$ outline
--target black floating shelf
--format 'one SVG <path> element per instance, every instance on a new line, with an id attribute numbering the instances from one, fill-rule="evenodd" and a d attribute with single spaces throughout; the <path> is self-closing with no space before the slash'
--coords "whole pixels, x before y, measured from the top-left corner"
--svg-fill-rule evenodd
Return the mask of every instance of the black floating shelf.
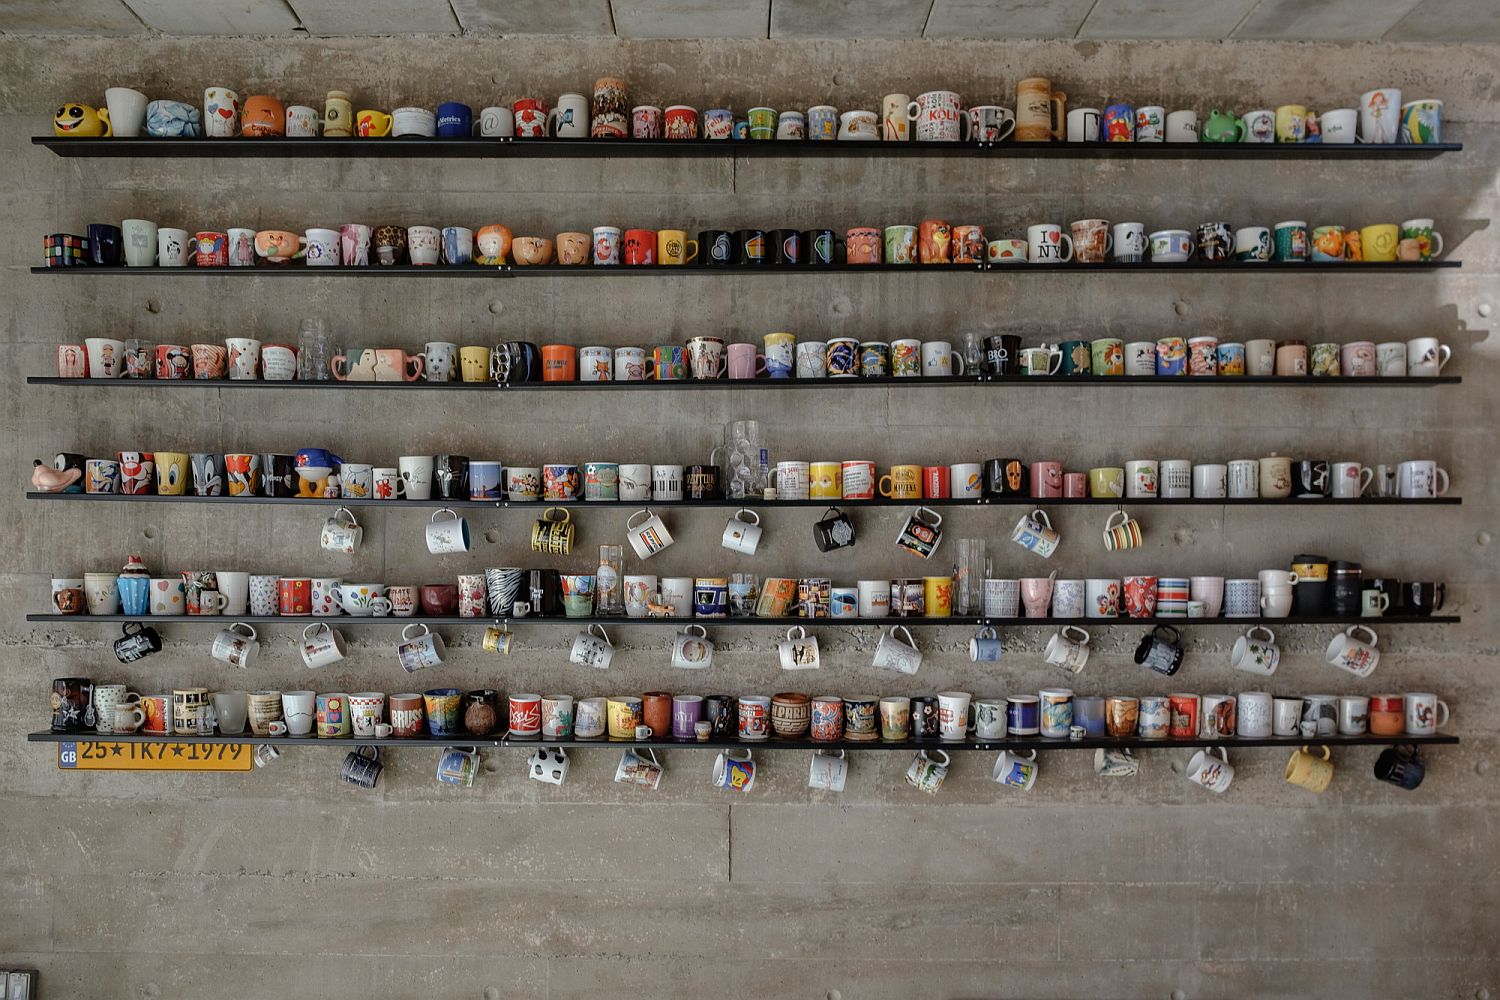
<path id="1" fill-rule="evenodd" d="M 370 391 L 599 391 L 653 392 L 660 391 L 723 391 L 816 388 L 837 390 L 892 387 L 929 389 L 973 385 L 1008 385 L 1094 387 L 1158 386 L 1236 388 L 1252 386 L 1298 388 L 1341 386 L 1420 387 L 1461 383 L 1461 376 L 1408 377 L 1348 376 L 1218 376 L 1212 377 L 1130 376 L 1107 377 L 1063 376 L 980 375 L 947 377 L 883 377 L 832 379 L 781 379 L 567 382 L 500 383 L 478 382 L 275 381 L 219 379 L 105 379 L 32 376 L 26 379 L 28 385 L 49 385 L 76 388 L 180 389 Z"/>
<path id="2" fill-rule="evenodd" d="M 630 627 L 678 627 L 689 624 L 717 627 L 844 627 L 905 625 L 912 627 L 987 626 L 1024 627 L 1056 627 L 1069 624 L 1090 627 L 1148 627 L 1160 624 L 1180 626 L 1329 625 L 1453 624 L 1462 621 L 1458 615 L 1389 615 L 1378 618 L 1350 617 L 1220 618 L 1033 618 L 894 616 L 871 618 L 728 617 L 722 618 L 681 617 L 659 618 L 533 616 L 514 618 L 484 617 L 401 617 L 206 615 L 175 615 L 145 616 L 32 613 L 25 620 L 52 624 L 145 622 L 155 624 L 223 625 L 228 622 L 279 623 L 298 626 L 323 622 L 345 626 L 381 625 L 398 627 L 419 622 L 430 626 L 553 625 L 584 627 L 593 624 Z"/>
<path id="3" fill-rule="evenodd" d="M 1422 272 L 1461 267 L 1460 261 L 1442 260 L 1425 262 L 1264 262 L 1255 264 L 1186 262 L 1180 263 L 1080 263 L 1075 261 L 1045 265 L 1018 264 L 1008 265 L 957 264 L 944 265 L 840 264 L 822 266 L 769 264 L 753 267 L 710 267 L 698 265 L 597 266 L 552 264 L 525 266 L 424 266 L 404 265 L 355 267 L 288 265 L 247 267 L 97 267 L 91 266 L 31 267 L 32 274 L 80 276 L 174 277 L 366 277 L 500 278 L 515 277 L 620 277 L 715 276 L 723 278 L 753 275 L 811 276 L 830 273 L 929 276 L 983 274 L 1019 274 L 1133 272 L 1175 273 L 1204 271 L 1224 275 L 1305 272 L 1348 275 Z"/>
<path id="4" fill-rule="evenodd" d="M 335 158 L 408 157 L 463 158 L 486 157 L 642 157 L 717 158 L 736 156 L 833 158 L 903 156 L 940 156 L 1054 159 L 1277 159 L 1387 159 L 1426 158 L 1463 149 L 1459 143 L 1407 144 L 1102 143 L 1023 143 L 1010 141 L 993 144 L 933 142 L 742 140 L 635 140 L 400 137 L 396 138 L 306 137 L 157 138 L 153 137 L 77 138 L 34 135 L 31 144 L 48 148 L 58 155 L 74 157 L 326 157 Z"/>
<path id="5" fill-rule="evenodd" d="M 27 500 L 129 502 L 199 503 L 234 505 L 279 504 L 338 507 L 371 507 L 387 509 L 430 509 L 457 507 L 530 510 L 534 512 L 555 506 L 574 511 L 582 509 L 700 508 L 707 509 L 841 508 L 952 507 L 1190 506 L 1319 506 L 1343 508 L 1454 505 L 1463 503 L 1459 496 L 1415 499 L 1376 497 L 1354 499 L 1310 498 L 1192 498 L 1160 499 L 991 497 L 975 499 L 889 499 L 857 500 L 823 499 L 794 500 L 726 499 L 669 501 L 659 500 L 549 501 L 445 500 L 437 497 L 428 500 L 276 497 L 256 496 L 179 496 L 27 492 Z"/>
<path id="6" fill-rule="evenodd" d="M 1308 739 L 1299 737 L 1161 739 L 1086 737 L 1078 740 L 1021 736 L 989 741 L 945 741 L 938 739 L 899 741 L 814 741 L 805 738 L 756 741 L 722 740 L 701 741 L 598 739 L 512 739 L 470 736 L 394 738 L 336 738 L 240 735 L 186 736 L 134 734 L 59 733 L 50 731 L 29 732 L 27 742 L 44 743 L 101 742 L 160 744 L 179 743 L 213 745 L 260 744 L 327 747 L 374 746 L 397 748 L 469 746 L 500 748 L 563 747 L 569 749 L 617 749 L 630 748 L 660 750 L 690 749 L 719 751 L 729 749 L 774 750 L 858 750 L 914 752 L 918 750 L 969 751 L 1031 750 L 1089 750 L 1101 748 L 1162 749 L 1209 747 L 1240 748 L 1322 746 L 1385 746 L 1403 744 L 1455 745 L 1460 738 L 1448 735 L 1415 736 L 1335 735 Z"/>

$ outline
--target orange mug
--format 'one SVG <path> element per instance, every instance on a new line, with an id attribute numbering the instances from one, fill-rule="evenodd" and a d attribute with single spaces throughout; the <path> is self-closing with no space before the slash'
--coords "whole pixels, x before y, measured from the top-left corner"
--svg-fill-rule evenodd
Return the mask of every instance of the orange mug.
<path id="1" fill-rule="evenodd" d="M 923 220 L 919 227 L 919 257 L 922 264 L 946 264 L 950 262 L 951 256 L 952 230 L 950 224 L 943 220 Z"/>
<path id="2" fill-rule="evenodd" d="M 590 249 L 592 245 L 592 239 L 589 234 L 577 232 L 566 232 L 557 234 L 556 241 L 556 248 L 558 263 L 566 265 L 580 265 L 588 263 Z"/>
<path id="3" fill-rule="evenodd" d="M 850 264 L 881 264 L 882 235 L 879 229 L 871 227 L 857 227 L 847 230 L 846 251 L 846 262 Z"/>
<path id="4" fill-rule="evenodd" d="M 243 135 L 260 137 L 284 135 L 286 112 L 282 103 L 277 98 L 267 95 L 252 95 L 244 101 L 241 117 L 241 130 Z"/>
<path id="5" fill-rule="evenodd" d="M 279 264 L 301 257 L 305 254 L 304 246 L 306 242 L 305 238 L 288 231 L 276 231 L 269 230 L 256 232 L 254 240 L 255 252 L 259 258 L 266 259 L 268 263 Z"/>
<path id="6" fill-rule="evenodd" d="M 571 382 L 577 380 L 577 349 L 570 345 L 550 344 L 541 346 L 542 366 L 542 380 L 546 382 Z"/>

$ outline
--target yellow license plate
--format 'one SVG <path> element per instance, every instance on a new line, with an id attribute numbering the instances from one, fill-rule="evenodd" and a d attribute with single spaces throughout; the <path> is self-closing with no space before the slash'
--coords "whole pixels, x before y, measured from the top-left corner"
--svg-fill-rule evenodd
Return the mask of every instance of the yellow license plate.
<path id="1" fill-rule="evenodd" d="M 151 770 L 174 771 L 250 771 L 253 766 L 254 748 L 247 744 L 207 744 L 183 742 L 147 743 L 82 740 L 58 743 L 58 767 L 67 770 Z"/>

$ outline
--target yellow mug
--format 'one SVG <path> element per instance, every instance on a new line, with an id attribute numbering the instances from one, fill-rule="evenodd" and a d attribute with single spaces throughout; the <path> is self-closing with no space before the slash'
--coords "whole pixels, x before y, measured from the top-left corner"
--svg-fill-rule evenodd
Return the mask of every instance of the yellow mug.
<path id="1" fill-rule="evenodd" d="M 636 727 L 642 723 L 642 701 L 639 697 L 626 696 L 607 699 L 607 728 L 608 736 L 613 739 L 635 739 Z"/>
<path id="2" fill-rule="evenodd" d="M 461 379 L 465 382 L 485 382 L 489 379 L 491 349 L 483 346 L 465 346 L 459 350 Z"/>
<path id="3" fill-rule="evenodd" d="M 1285 770 L 1285 778 L 1288 782 L 1313 792 L 1320 793 L 1328 789 L 1334 770 L 1331 760 L 1331 754 L 1327 746 L 1320 746 L 1321 756 L 1316 755 L 1309 747 L 1304 746 L 1290 757 Z"/>
<path id="4" fill-rule="evenodd" d="M 682 265 L 696 260 L 699 250 L 699 245 L 697 241 L 689 239 L 683 230 L 658 230 L 657 236 L 658 246 L 657 261 L 659 265 Z"/>
<path id="5" fill-rule="evenodd" d="M 1115 467 L 1101 467 L 1089 469 L 1089 489 L 1091 497 L 1096 498 L 1116 499 L 1123 497 L 1125 473 L 1123 468 Z"/>
<path id="6" fill-rule="evenodd" d="M 1379 224 L 1363 227 L 1360 231 L 1360 241 L 1363 253 L 1363 260 L 1367 262 L 1389 262 L 1397 260 L 1397 248 L 1399 240 L 1399 227 L 1394 224 Z"/>
<path id="7" fill-rule="evenodd" d="M 356 118 L 356 135 L 363 137 L 383 137 L 389 135 L 392 125 L 392 116 L 378 110 L 367 109 L 358 111 Z"/>
<path id="8" fill-rule="evenodd" d="M 951 577 L 924 577 L 923 581 L 924 589 L 925 615 L 929 617 L 946 617 L 952 615 L 952 595 L 953 581 Z"/>
<path id="9" fill-rule="evenodd" d="M 185 453 L 163 452 L 155 452 L 156 494 L 164 496 L 179 496 L 185 494 L 189 476 L 189 455 Z"/>
<path id="10" fill-rule="evenodd" d="M 1275 111 L 1275 137 L 1277 143 L 1299 143 L 1305 140 L 1308 110 L 1305 106 L 1292 104 L 1277 107 Z"/>
<path id="11" fill-rule="evenodd" d="M 921 467 L 916 465 L 896 465 L 891 467 L 890 473 L 881 477 L 879 483 L 879 492 L 884 497 L 896 499 L 920 499 L 922 494 L 921 487 Z"/>
<path id="12" fill-rule="evenodd" d="M 815 499 L 842 499 L 842 464 L 838 462 L 811 462 L 809 466 L 809 497 Z"/>

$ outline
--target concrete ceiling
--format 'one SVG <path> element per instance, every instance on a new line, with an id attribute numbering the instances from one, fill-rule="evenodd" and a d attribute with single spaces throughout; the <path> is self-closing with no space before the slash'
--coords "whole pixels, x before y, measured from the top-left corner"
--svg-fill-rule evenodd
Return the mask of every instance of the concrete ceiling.
<path id="1" fill-rule="evenodd" d="M 530 34 L 608 36 L 627 38 L 829 38 L 1244 39 L 1421 42 L 1500 42 L 1500 0 L 67 0 L 6 0 L 0 4 L 0 34 L 124 35 L 154 32 L 170 35 L 272 35 L 295 33 L 316 36 L 432 34 L 501 35 Z"/>

